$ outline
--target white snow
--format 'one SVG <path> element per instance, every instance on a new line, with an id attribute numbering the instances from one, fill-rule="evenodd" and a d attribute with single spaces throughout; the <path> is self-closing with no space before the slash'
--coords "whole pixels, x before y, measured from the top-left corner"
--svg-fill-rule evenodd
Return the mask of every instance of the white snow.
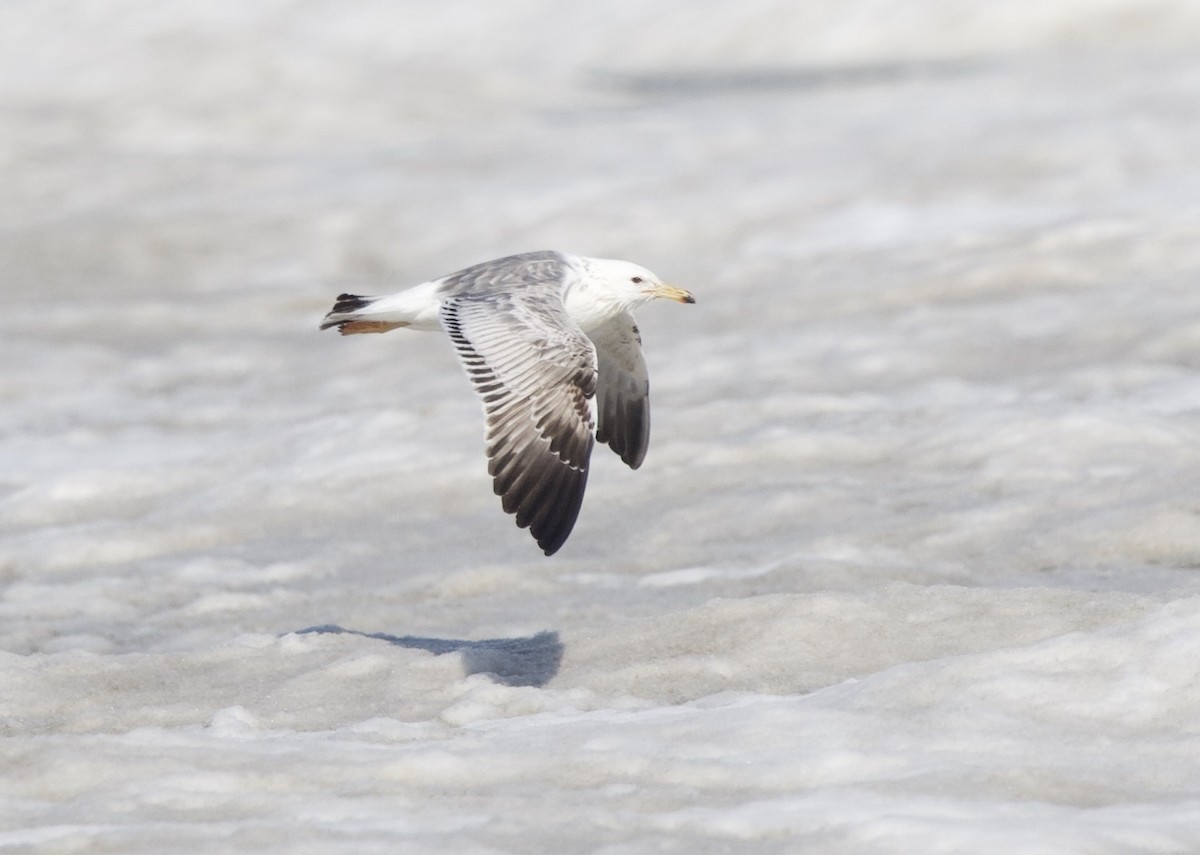
<path id="1" fill-rule="evenodd" d="M 948 0 L 551 2 L 31 2 L 0 7 L 0 852 L 383 853 L 1184 853 L 1200 851 L 1200 6 L 1187 0 L 1058 0 L 987 4 Z M 416 333 L 346 339 L 315 329 L 337 292 L 386 293 L 489 257 L 541 247 L 632 259 L 696 293 L 697 306 L 658 305 L 641 316 L 656 408 L 650 456 L 637 473 L 598 452 L 579 525 L 551 560 L 501 512 L 485 474 L 479 408 L 444 338 Z"/>

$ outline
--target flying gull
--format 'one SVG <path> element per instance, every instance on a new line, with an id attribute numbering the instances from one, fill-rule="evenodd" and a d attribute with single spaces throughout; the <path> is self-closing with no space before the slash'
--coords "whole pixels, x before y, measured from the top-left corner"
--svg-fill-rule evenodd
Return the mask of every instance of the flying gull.
<path id="1" fill-rule="evenodd" d="M 385 332 L 402 327 L 423 330 L 444 329 L 485 408 L 488 470 L 505 512 L 515 514 L 518 527 L 527 527 L 547 556 L 556 552 L 568 538 L 580 511 L 594 439 L 606 443 L 634 470 L 644 460 L 649 438 L 648 381 L 639 332 L 631 310 L 658 297 L 694 304 L 691 293 L 663 283 L 647 269 L 626 261 L 590 258 L 543 250 L 488 261 L 389 296 L 371 297 L 341 294 L 320 328 L 338 327 L 342 335 Z"/>

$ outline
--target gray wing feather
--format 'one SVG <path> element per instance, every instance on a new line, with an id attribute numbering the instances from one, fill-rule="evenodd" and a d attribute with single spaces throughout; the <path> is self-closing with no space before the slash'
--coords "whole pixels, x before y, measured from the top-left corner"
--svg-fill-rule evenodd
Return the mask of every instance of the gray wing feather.
<path id="1" fill-rule="evenodd" d="M 569 274 L 569 266 L 561 253 L 551 251 L 536 251 L 483 262 L 444 277 L 440 281 L 439 294 L 445 298 L 457 296 L 480 296 L 515 290 L 525 293 L 539 292 L 560 297 L 565 275 Z"/>
<path id="2" fill-rule="evenodd" d="M 504 270 L 458 283 L 456 294 L 443 301 L 440 317 L 467 374 L 485 404 L 488 469 L 505 511 L 516 515 L 517 526 L 528 528 L 548 556 L 560 548 L 572 530 L 582 503 L 594 439 L 593 399 L 597 380 L 596 352 L 590 340 L 567 315 L 561 298 L 565 265 L 552 257 L 547 265 L 537 264 L 532 276 L 517 275 L 523 285 L 513 289 Z"/>
<path id="3" fill-rule="evenodd" d="M 640 334 L 632 315 L 625 311 L 592 332 L 590 336 L 595 346 L 598 359 L 598 405 L 599 423 L 596 439 L 607 444 L 632 468 L 637 469 L 644 460 L 649 440 L 650 416 L 648 393 L 648 375 L 642 351 Z"/>

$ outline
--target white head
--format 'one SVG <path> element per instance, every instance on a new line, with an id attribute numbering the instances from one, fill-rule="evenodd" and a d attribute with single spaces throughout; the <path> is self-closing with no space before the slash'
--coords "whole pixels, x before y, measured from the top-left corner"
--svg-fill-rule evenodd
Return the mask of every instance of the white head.
<path id="1" fill-rule="evenodd" d="M 613 302 L 621 304 L 623 308 L 630 309 L 655 299 L 665 298 L 682 303 L 695 303 L 694 297 L 686 290 L 663 283 L 654 273 L 639 265 L 621 260 L 585 258 L 583 262 L 588 283 L 611 296 Z"/>

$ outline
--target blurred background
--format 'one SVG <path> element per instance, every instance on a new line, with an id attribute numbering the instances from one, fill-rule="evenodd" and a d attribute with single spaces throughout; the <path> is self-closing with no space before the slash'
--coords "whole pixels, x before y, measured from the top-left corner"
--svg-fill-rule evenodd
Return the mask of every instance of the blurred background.
<path id="1" fill-rule="evenodd" d="M 40 852 L 700 852 L 1197 852 L 1200 580 L 1200 4 L 1192 0 L 635 0 L 586 4 L 534 0 L 8 1 L 0 4 L 0 769 L 0 846 Z M 639 312 L 655 405 L 650 455 L 637 473 L 600 448 L 572 539 L 550 560 L 502 513 L 484 468 L 480 409 L 444 337 L 404 332 L 344 339 L 316 327 L 338 292 L 387 293 L 492 257 L 537 248 L 631 259 L 696 293 L 696 306 L 652 305 Z M 294 632 L 323 624 L 411 639 Z"/>
<path id="2" fill-rule="evenodd" d="M 1198 454 L 1187 438 L 1195 424 L 1200 262 L 1200 3 L 1148 0 L 1025 2 L 607 2 L 214 2 L 210 3 L 80 2 L 6 3 L 0 11 L 0 446 L 3 563 L 22 644 L 137 645 L 179 633 L 170 604 L 245 584 L 271 596 L 231 609 L 227 626 L 200 612 L 188 624 L 214 636 L 354 618 L 362 628 L 400 630 L 394 620 L 420 620 L 443 632 L 535 632 L 561 613 L 600 616 L 677 608 L 712 597 L 901 580 L 919 582 L 1054 579 L 1072 587 L 1130 565 L 1144 569 L 1121 583 L 1145 587 L 1195 560 L 1194 499 L 1178 474 Z M 547 565 L 498 509 L 483 470 L 477 405 L 443 341 L 413 334 L 343 340 L 315 328 L 337 292 L 386 293 L 497 255 L 544 248 L 631 259 L 696 292 L 697 307 L 652 306 L 642 319 L 655 397 L 655 434 L 646 468 L 633 474 L 601 453 L 572 546 Z M 29 617 L 50 586 L 77 606 L 107 584 L 116 625 Z M 640 574 L 699 566 L 712 578 L 656 599 L 638 589 Z M 465 608 L 437 580 L 482 566 L 506 568 Z M 361 590 L 444 607 L 410 617 Z"/>
<path id="3" fill-rule="evenodd" d="M 1196 142 L 1191 91 L 1200 7 L 1184 0 L 1059 0 L 1045 3 L 919 2 L 611 2 L 587 8 L 540 2 L 289 2 L 188 4 L 79 1 L 5 4 L 2 15 L 4 298 L 188 298 L 276 291 L 314 299 L 336 281 L 405 282 L 518 249 L 547 246 L 629 255 L 688 281 L 737 289 L 823 252 L 985 237 L 1020 221 L 1032 231 L 1087 211 L 1095 218 L 1154 207 L 1154 195 L 1195 191 L 1185 158 Z"/>

